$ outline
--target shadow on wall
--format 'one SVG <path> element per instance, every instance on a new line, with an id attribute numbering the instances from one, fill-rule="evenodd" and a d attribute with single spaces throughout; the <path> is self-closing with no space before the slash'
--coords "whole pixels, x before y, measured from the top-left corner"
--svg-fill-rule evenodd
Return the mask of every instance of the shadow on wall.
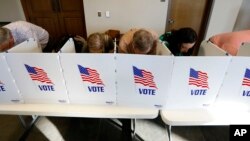
<path id="1" fill-rule="evenodd" d="M 0 27 L 4 26 L 5 25 L 11 23 L 9 22 L 0 22 Z"/>

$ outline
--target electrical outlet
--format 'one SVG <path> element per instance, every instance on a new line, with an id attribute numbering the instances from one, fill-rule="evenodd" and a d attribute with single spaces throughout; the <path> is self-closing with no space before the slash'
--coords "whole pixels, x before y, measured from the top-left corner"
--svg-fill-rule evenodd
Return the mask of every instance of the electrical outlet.
<path id="1" fill-rule="evenodd" d="M 98 17 L 101 17 L 102 16 L 102 12 L 98 11 L 97 13 Z"/>

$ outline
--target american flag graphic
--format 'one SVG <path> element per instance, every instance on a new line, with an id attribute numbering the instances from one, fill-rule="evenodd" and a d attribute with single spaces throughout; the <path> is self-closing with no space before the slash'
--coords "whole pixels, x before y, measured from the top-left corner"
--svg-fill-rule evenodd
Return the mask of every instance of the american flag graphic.
<path id="1" fill-rule="evenodd" d="M 136 68 L 138 67 L 133 66 L 134 78 L 135 83 L 142 84 L 142 85 L 150 87 L 155 88 L 157 89 L 156 85 L 153 79 L 154 79 L 154 77 L 151 72 L 141 69 Z"/>
<path id="2" fill-rule="evenodd" d="M 250 86 L 250 69 L 246 69 L 245 74 L 243 79 L 242 86 Z"/>
<path id="3" fill-rule="evenodd" d="M 208 77 L 207 73 L 199 71 L 197 71 L 192 68 L 190 68 L 189 84 L 190 85 L 194 85 L 198 87 L 207 88 L 209 88 L 208 83 Z"/>
<path id="4" fill-rule="evenodd" d="M 33 67 L 26 64 L 25 65 L 25 66 L 32 80 L 42 82 L 42 83 L 53 84 L 53 83 L 48 77 L 46 72 L 42 69 L 37 67 Z"/>
<path id="5" fill-rule="evenodd" d="M 89 68 L 84 67 L 80 65 L 78 65 L 79 70 L 81 75 L 82 81 L 86 81 L 91 83 L 100 85 L 104 85 L 101 79 L 100 80 L 99 74 L 96 70 Z"/>

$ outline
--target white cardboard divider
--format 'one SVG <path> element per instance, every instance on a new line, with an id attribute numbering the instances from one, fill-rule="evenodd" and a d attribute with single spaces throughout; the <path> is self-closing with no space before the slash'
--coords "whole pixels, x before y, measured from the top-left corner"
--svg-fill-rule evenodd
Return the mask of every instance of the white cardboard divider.
<path id="1" fill-rule="evenodd" d="M 111 105 L 116 105 L 116 99 L 115 76 L 115 65 L 114 54 L 64 54 L 60 54 L 61 62 L 65 79 L 69 94 L 70 103 L 84 104 Z"/>
<path id="2" fill-rule="evenodd" d="M 202 40 L 202 42 L 199 49 L 198 56 L 227 56 L 228 54 L 227 52 L 220 48 L 216 45 L 209 41 L 204 40 L 203 42 Z"/>
<path id="3" fill-rule="evenodd" d="M 173 64 L 173 56 L 161 56 L 139 55 L 117 54 L 117 104 L 124 106 L 144 107 L 153 108 L 163 108 L 166 102 L 166 97 L 169 93 L 168 92 L 170 84 Z"/>
<path id="4" fill-rule="evenodd" d="M 6 52 L 13 53 L 42 53 L 42 50 L 40 46 L 36 40 L 32 38 L 29 39 L 13 47 Z"/>
<path id="5" fill-rule="evenodd" d="M 72 38 L 69 38 L 68 40 L 63 46 L 60 50 L 59 52 L 64 53 L 76 53 L 75 48 L 74 42 Z"/>
<path id="6" fill-rule="evenodd" d="M 246 43 L 248 42 L 244 43 L 243 43 L 239 49 L 237 55 L 238 56 L 250 56 L 250 43 Z"/>
<path id="7" fill-rule="evenodd" d="M 215 103 L 220 108 L 235 109 L 238 111 L 243 110 L 250 110 L 250 58 L 248 57 L 233 57 L 228 69 L 227 75 L 226 75 L 222 86 L 218 94 L 218 96 Z"/>
<path id="8" fill-rule="evenodd" d="M 203 108 L 208 106 L 214 102 L 219 89 L 222 84 L 228 65 L 230 61 L 231 57 L 175 57 L 172 78 L 170 93 L 168 93 L 166 107 L 167 109 L 171 109 L 175 108 L 178 109 L 199 108 Z"/>
<path id="9" fill-rule="evenodd" d="M 158 48 L 162 48 L 163 49 L 162 52 L 164 55 L 169 56 L 173 55 L 171 51 L 169 49 L 165 44 L 164 42 L 158 41 L 157 44 L 157 46 L 163 46 Z"/>
<path id="10" fill-rule="evenodd" d="M 5 59 L 5 54 L 1 53 L 0 54 L 0 66 L 1 70 L 0 77 L 0 103 L 23 103 L 23 101 L 17 87 L 15 83 L 14 83 L 15 81 L 11 75 L 10 71 Z"/>
<path id="11" fill-rule="evenodd" d="M 13 75 L 16 81 L 18 87 L 24 99 L 25 103 L 68 103 L 68 97 L 60 65 L 59 58 L 58 54 L 42 54 L 36 53 L 28 54 L 24 53 L 20 54 L 16 53 L 6 53 L 6 59 L 11 69 Z"/>

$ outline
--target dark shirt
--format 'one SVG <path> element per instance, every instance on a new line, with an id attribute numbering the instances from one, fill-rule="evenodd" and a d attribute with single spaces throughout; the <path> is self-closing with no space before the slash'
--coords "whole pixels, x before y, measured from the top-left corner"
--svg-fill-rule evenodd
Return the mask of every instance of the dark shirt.
<path id="1" fill-rule="evenodd" d="M 174 56 L 184 56 L 184 54 L 180 52 L 180 50 L 177 43 L 174 38 L 172 32 L 167 32 L 163 34 L 159 37 L 159 38 L 172 53 Z"/>

